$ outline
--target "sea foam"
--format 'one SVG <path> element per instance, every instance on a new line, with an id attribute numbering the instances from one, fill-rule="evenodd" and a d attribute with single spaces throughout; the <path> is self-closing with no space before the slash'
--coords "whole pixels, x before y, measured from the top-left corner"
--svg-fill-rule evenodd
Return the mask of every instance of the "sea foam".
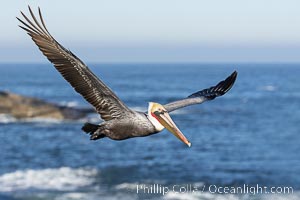
<path id="1" fill-rule="evenodd" d="M 13 123 L 17 121 L 17 119 L 8 114 L 0 114 L 0 123 L 4 123 L 5 124 L 9 123 Z"/>
<path id="2" fill-rule="evenodd" d="M 183 193 L 179 194 L 174 192 L 170 192 L 164 196 L 163 200 L 254 200 L 252 199 L 259 200 L 270 200 L 268 199 L 277 200 L 283 200 L 281 199 L 290 200 L 296 200 L 300 199 L 300 192 L 288 194 L 258 194 L 254 195 L 248 194 L 241 195 L 227 194 L 221 194 L 211 193 L 207 191 L 205 192 L 185 193 Z"/>
<path id="3" fill-rule="evenodd" d="M 60 167 L 62 168 L 46 169 L 34 170 L 30 169 L 26 170 L 20 170 L 13 172 L 4 174 L 0 176 L 0 192 L 10 192 L 30 189 L 43 190 L 68 191 L 72 191 L 82 187 L 89 186 L 94 183 L 95 177 L 99 172 L 95 169 L 83 168 L 79 168 L 75 169 L 67 167 Z"/>

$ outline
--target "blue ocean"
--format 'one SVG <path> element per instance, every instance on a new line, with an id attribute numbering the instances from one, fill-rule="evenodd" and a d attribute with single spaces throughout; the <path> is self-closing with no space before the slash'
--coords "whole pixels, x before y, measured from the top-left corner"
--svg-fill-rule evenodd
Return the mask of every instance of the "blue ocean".
<path id="1" fill-rule="evenodd" d="M 8 115 L 0 115 L 0 200 L 102 200 L 125 199 L 202 200 L 294 199 L 300 199 L 300 64 L 242 64 L 236 63 L 214 64 L 210 63 L 196 64 L 181 63 L 173 64 L 91 64 L 90 69 L 110 87 L 130 108 L 145 112 L 150 101 L 164 104 L 187 96 L 197 91 L 213 86 L 231 74 L 234 70 L 238 70 L 238 76 L 235 84 L 229 92 L 223 96 L 202 104 L 188 107 L 171 113 L 171 117 L 192 144 L 190 149 L 167 131 L 147 137 L 116 141 L 105 138 L 97 141 L 90 141 L 88 136 L 80 130 L 85 121 L 100 123 L 101 119 L 96 113 L 76 121 L 61 121 L 48 119 L 18 120 Z M 54 68 L 51 64 L 0 64 L 0 89 L 27 96 L 34 97 L 62 105 L 81 108 L 90 107 L 71 87 Z"/>

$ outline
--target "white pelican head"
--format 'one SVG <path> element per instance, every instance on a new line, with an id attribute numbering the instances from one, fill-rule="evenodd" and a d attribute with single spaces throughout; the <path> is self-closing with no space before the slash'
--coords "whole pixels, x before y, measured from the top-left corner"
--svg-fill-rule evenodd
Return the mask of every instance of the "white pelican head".
<path id="1" fill-rule="evenodd" d="M 187 144 L 190 148 L 191 144 L 186 138 L 183 134 L 178 128 L 169 115 L 167 111 L 161 104 L 152 102 L 149 102 L 148 113 L 148 117 L 151 122 L 154 126 L 157 132 L 161 131 L 165 128 L 171 132 L 173 134 L 180 140 L 186 144 Z"/>

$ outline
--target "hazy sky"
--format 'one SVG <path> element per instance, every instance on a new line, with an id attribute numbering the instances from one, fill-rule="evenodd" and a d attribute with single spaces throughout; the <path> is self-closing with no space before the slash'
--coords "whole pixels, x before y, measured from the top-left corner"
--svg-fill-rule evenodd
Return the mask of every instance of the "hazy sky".
<path id="1" fill-rule="evenodd" d="M 18 0 L 9 0 L 1 4 L 0 62 L 47 62 L 30 39 L 17 25 L 19 24 L 15 17 L 20 16 L 19 11 L 21 10 L 28 14 L 27 4 L 37 11 L 37 6 L 41 7 L 48 29 L 57 40 L 67 48 L 71 49 L 76 55 L 86 62 L 205 62 L 300 62 L 300 0 L 250 0 L 246 1 L 238 0 L 150 0 L 90 0 L 86 1 L 56 0 L 47 1 L 43 0 L 22 1 Z"/>

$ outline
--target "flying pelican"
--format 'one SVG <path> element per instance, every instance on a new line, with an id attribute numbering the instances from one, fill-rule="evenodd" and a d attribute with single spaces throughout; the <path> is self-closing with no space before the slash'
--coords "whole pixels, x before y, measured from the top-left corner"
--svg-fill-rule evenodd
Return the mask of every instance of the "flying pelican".
<path id="1" fill-rule="evenodd" d="M 238 73 L 235 71 L 228 77 L 224 80 L 220 82 L 215 86 L 197 92 L 183 99 L 163 105 L 151 101 L 148 106 L 148 112 L 139 112 L 129 109 L 114 93 L 111 89 L 107 86 L 76 56 L 69 50 L 65 48 L 52 37 L 45 25 L 41 12 L 39 7 L 39 22 L 28 5 L 32 20 L 30 19 L 22 12 L 21 13 L 25 20 L 17 19 L 24 25 L 20 27 L 26 31 L 41 51 L 54 66 L 58 71 L 84 99 L 92 105 L 104 121 L 98 125 L 89 123 L 85 123 L 82 130 L 90 135 L 90 140 L 95 140 L 106 137 L 115 140 L 122 140 L 130 138 L 148 136 L 160 132 L 165 128 L 175 135 L 177 138 L 190 147 L 191 143 L 186 138 L 170 117 L 168 113 L 180 108 L 195 104 L 199 104 L 223 95 L 230 90 L 234 83 Z"/>

